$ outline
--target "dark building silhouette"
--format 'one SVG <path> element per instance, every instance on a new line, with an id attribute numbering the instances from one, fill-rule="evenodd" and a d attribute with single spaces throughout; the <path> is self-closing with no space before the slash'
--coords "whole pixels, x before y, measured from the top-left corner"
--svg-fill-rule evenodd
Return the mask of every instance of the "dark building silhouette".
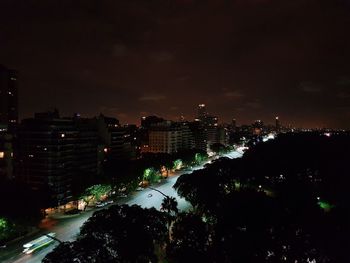
<path id="1" fill-rule="evenodd" d="M 48 190 L 53 200 L 58 206 L 66 203 L 71 200 L 71 186 L 74 175 L 74 167 L 76 159 L 76 148 L 78 133 L 71 119 L 60 119 L 57 112 L 47 112 L 49 113 L 36 114 L 34 118 L 23 120 L 18 130 L 19 160 L 19 179 L 27 184 L 34 190 Z"/>
<path id="2" fill-rule="evenodd" d="M 145 129 L 147 129 L 151 127 L 151 126 L 155 124 L 164 122 L 165 120 L 162 118 L 155 116 L 148 116 L 146 117 L 142 117 L 141 120 L 141 127 Z"/>
<path id="3" fill-rule="evenodd" d="M 232 125 L 231 129 L 234 133 L 235 130 L 236 132 L 237 124 L 235 117 L 233 120 L 232 118 Z"/>
<path id="4" fill-rule="evenodd" d="M 193 136 L 194 148 L 199 149 L 205 151 L 207 151 L 207 131 L 204 126 L 201 122 L 196 121 L 194 122 L 189 123 L 189 127 Z"/>
<path id="5" fill-rule="evenodd" d="M 107 155 L 107 158 L 111 160 L 118 160 L 131 159 L 135 154 L 135 149 L 132 147 L 130 139 L 130 134 L 128 129 L 124 127 L 121 127 L 118 120 L 114 118 L 106 117 L 103 115 L 98 116 L 98 132 L 100 140 L 105 146 L 105 150 Z"/>
<path id="6" fill-rule="evenodd" d="M 95 118 L 92 119 L 88 118 L 81 118 L 76 115 L 73 119 L 74 126 L 78 133 L 77 137 L 75 150 L 76 154 L 76 159 L 74 165 L 75 171 L 80 178 L 88 177 L 91 178 L 95 177 L 97 174 L 101 174 L 102 167 L 97 163 L 98 157 L 98 134 L 97 123 Z"/>
<path id="7" fill-rule="evenodd" d="M 275 119 L 275 128 L 276 132 L 280 132 L 281 128 L 281 126 L 280 121 L 278 115 Z"/>
<path id="8" fill-rule="evenodd" d="M 18 83 L 17 77 L 18 73 L 14 70 L 8 69 L 0 64 L 0 124 L 8 126 L 9 131 L 14 131 L 17 125 L 18 121 L 18 86 L 17 81 Z"/>
<path id="9" fill-rule="evenodd" d="M 205 120 L 208 114 L 206 109 L 206 105 L 204 104 L 199 104 L 198 107 L 198 120 L 202 121 L 206 121 Z"/>
<path id="10" fill-rule="evenodd" d="M 72 184 L 79 180 L 79 183 L 83 185 L 87 183 L 88 179 L 98 174 L 98 147 L 97 124 L 96 119 L 82 119 L 77 117 L 71 118 L 60 118 L 58 111 L 56 110 L 50 112 L 36 113 L 34 118 L 24 119 L 18 129 L 18 179 L 27 184 L 34 190 L 49 192 L 55 205 L 60 206 L 72 200 Z"/>
<path id="11" fill-rule="evenodd" d="M 202 127 L 206 130 L 206 136 L 207 147 L 214 143 L 217 143 L 218 137 L 219 137 L 218 132 L 219 134 L 218 125 L 218 118 L 219 117 L 208 114 L 205 104 L 199 104 L 198 107 L 198 115 L 196 119 L 195 120 L 196 122 L 200 122 Z"/>

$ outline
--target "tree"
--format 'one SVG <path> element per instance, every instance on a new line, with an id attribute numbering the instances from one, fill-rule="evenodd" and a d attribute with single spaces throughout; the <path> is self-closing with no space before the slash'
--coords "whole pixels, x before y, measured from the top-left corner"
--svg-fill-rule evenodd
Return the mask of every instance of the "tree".
<path id="1" fill-rule="evenodd" d="M 209 245 L 209 232 L 207 226 L 207 224 L 203 222 L 200 216 L 194 214 L 188 213 L 183 213 L 178 215 L 172 227 L 172 238 L 168 247 L 167 248 L 167 255 L 171 262 L 209 262 L 207 252 Z"/>
<path id="2" fill-rule="evenodd" d="M 144 181 L 148 181 L 150 183 L 154 183 L 159 181 L 161 177 L 159 173 L 156 169 L 152 168 L 147 168 L 146 170 L 145 168 L 143 175 L 143 179 Z"/>
<path id="3" fill-rule="evenodd" d="M 94 185 L 87 188 L 80 198 L 83 199 L 86 204 L 84 208 L 84 210 L 85 210 L 92 200 L 100 201 L 103 196 L 107 196 L 111 191 L 111 187 L 110 185 L 96 184 L 98 185 Z"/>
<path id="4" fill-rule="evenodd" d="M 210 149 L 217 154 L 221 154 L 221 153 L 225 152 L 226 147 L 223 144 L 219 143 L 215 143 L 210 145 Z"/>
<path id="5" fill-rule="evenodd" d="M 161 211 L 166 211 L 170 217 L 171 216 L 176 215 L 178 213 L 178 209 L 177 205 L 178 205 L 177 201 L 175 197 L 171 197 L 167 196 L 165 198 L 164 196 L 161 206 Z"/>
<path id="6" fill-rule="evenodd" d="M 177 204 L 176 198 L 165 195 L 165 194 L 158 190 L 153 188 L 150 188 L 162 194 L 164 197 L 162 201 L 161 207 L 161 211 L 163 211 L 167 212 L 167 223 L 168 235 L 168 239 L 167 241 L 169 242 L 171 238 L 171 225 L 173 220 L 177 214 L 178 212 L 178 206 L 177 208 L 178 202 Z"/>
<path id="7" fill-rule="evenodd" d="M 164 214 L 154 209 L 143 209 L 138 206 L 120 206 L 114 205 L 107 209 L 95 212 L 82 227 L 77 240 L 71 243 L 65 243 L 60 245 L 44 259 L 43 263 L 74 262 L 153 262 L 157 262 L 157 256 L 155 253 L 156 246 L 161 246 L 166 238 L 166 222 Z M 72 261 L 61 261 L 65 258 L 70 258 Z"/>

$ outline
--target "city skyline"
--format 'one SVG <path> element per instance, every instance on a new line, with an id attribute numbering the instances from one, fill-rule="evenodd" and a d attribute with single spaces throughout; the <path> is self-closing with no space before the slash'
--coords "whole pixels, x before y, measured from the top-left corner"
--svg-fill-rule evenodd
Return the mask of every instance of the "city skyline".
<path id="1" fill-rule="evenodd" d="M 235 117 L 239 123 L 249 123 L 254 119 L 272 120 L 276 116 L 298 127 L 312 127 L 349 128 L 350 104 L 350 74 L 348 64 L 350 39 L 346 32 L 350 24 L 348 1 L 317 1 L 313 0 L 281 1 L 266 0 L 262 1 L 174 1 L 169 4 L 158 1 L 147 2 L 97 1 L 74 2 L 66 1 L 2 1 L 0 20 L 2 24 L 0 50 L 0 63 L 19 72 L 19 91 L 20 119 L 30 117 L 34 113 L 57 107 L 65 116 L 78 112 L 85 116 L 93 116 L 100 113 L 118 118 L 124 123 L 138 123 L 140 116 L 158 114 L 167 119 L 176 119 L 180 114 L 192 120 L 195 116 L 194 104 L 205 103 L 213 114 L 220 116 L 221 121 L 228 122 Z"/>

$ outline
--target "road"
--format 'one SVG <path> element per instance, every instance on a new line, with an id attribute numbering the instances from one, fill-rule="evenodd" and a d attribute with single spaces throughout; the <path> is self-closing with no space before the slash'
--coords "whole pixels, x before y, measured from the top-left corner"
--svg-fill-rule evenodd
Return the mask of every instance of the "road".
<path id="1" fill-rule="evenodd" d="M 4 263 L 39 263 L 57 244 L 53 244 L 45 248 L 30 255 L 26 255 L 22 253 L 22 245 L 48 232 L 55 232 L 58 239 L 64 241 L 74 241 L 82 224 L 97 210 L 95 209 L 70 218 L 60 219 L 56 221 L 50 221 L 50 225 L 48 225 L 47 229 L 44 229 L 35 236 L 23 240 L 7 248 L 0 251 L 0 261 Z M 149 208 L 154 207 L 159 210 L 160 208 L 163 197 L 161 194 L 156 191 L 147 188 L 141 191 L 137 191 L 127 198 L 118 202 L 118 204 L 139 205 L 144 208 Z M 176 198 L 178 203 L 178 208 L 183 211 L 189 209 L 191 205 L 185 200 L 179 197 L 173 186 L 180 175 L 191 172 L 195 170 L 203 169 L 204 164 L 190 170 L 177 172 L 176 174 L 168 178 L 158 185 L 151 186 L 169 196 L 172 196 Z M 239 152 L 233 151 L 224 156 L 232 159 L 233 158 L 238 158 L 243 155 Z M 6 259 L 1 254 L 5 255 L 6 252 Z M 153 194 L 150 198 L 148 194 Z"/>

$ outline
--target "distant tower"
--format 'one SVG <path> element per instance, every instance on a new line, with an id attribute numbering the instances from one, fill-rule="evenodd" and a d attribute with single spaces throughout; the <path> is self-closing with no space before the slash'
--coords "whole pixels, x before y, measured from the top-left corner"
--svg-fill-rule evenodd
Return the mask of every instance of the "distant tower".
<path id="1" fill-rule="evenodd" d="M 278 115 L 275 119 L 275 124 L 276 132 L 279 132 L 281 127 L 279 118 Z"/>
<path id="2" fill-rule="evenodd" d="M 18 111 L 17 76 L 17 72 L 13 70 L 8 69 L 0 65 L 0 124 L 7 125 L 10 131 L 14 131 L 17 125 L 18 121 Z"/>
<path id="3" fill-rule="evenodd" d="M 205 104 L 199 104 L 198 107 L 198 119 L 200 119 L 202 121 L 207 117 L 207 113 Z"/>
<path id="4" fill-rule="evenodd" d="M 236 121 L 236 120 L 234 117 L 232 120 L 232 130 L 235 131 L 237 126 Z"/>

